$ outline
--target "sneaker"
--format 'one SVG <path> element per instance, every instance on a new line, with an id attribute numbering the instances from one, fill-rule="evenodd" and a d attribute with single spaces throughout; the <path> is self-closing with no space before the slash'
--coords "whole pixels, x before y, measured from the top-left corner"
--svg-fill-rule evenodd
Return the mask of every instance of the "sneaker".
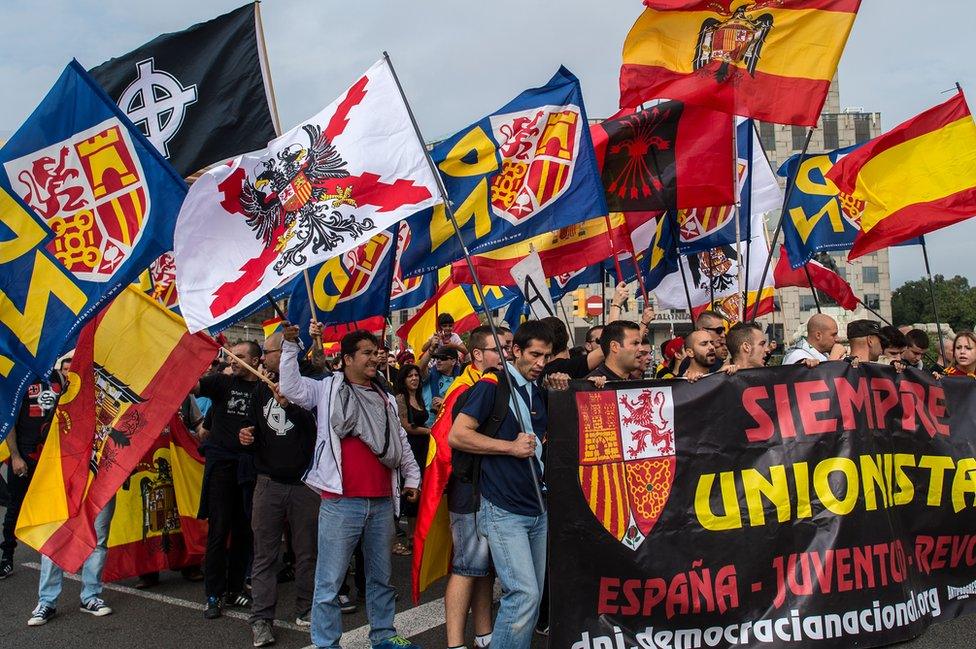
<path id="1" fill-rule="evenodd" d="M 26 623 L 30 626 L 38 626 L 46 624 L 48 621 L 56 615 L 56 610 L 54 607 L 39 603 L 32 613 L 32 615 Z"/>
<path id="2" fill-rule="evenodd" d="M 99 597 L 93 597 L 79 607 L 81 611 L 97 617 L 106 616 L 112 614 L 113 610 Z"/>
<path id="3" fill-rule="evenodd" d="M 534 630 L 535 633 L 542 636 L 549 636 L 549 626 L 548 624 L 544 626 L 536 626 Z"/>
<path id="4" fill-rule="evenodd" d="M 355 613 L 358 609 L 357 604 L 346 595 L 339 595 L 337 598 L 337 602 L 342 614 L 350 614 Z"/>
<path id="5" fill-rule="evenodd" d="M 13 563 L 11 559 L 6 559 L 0 560 L 0 580 L 5 579 L 10 576 L 13 571 Z"/>
<path id="6" fill-rule="evenodd" d="M 204 614 L 205 619 L 216 619 L 221 617 L 222 613 L 220 599 L 218 596 L 208 596 L 208 597 Z"/>
<path id="7" fill-rule="evenodd" d="M 387 639 L 377 644 L 372 645 L 373 649 L 421 649 L 419 646 L 398 635 Z"/>
<path id="8" fill-rule="evenodd" d="M 256 621 L 251 625 L 253 638 L 253 647 L 263 647 L 273 645 L 276 641 L 272 631 L 272 624 L 267 620 L 262 619 Z"/>
<path id="9" fill-rule="evenodd" d="M 225 593 L 224 600 L 226 606 L 239 608 L 250 608 L 252 604 L 252 598 L 245 590 L 237 593 Z"/>
<path id="10" fill-rule="evenodd" d="M 310 610 L 301 614 L 296 618 L 295 622 L 296 626 L 303 628 L 310 628 L 311 624 L 310 618 L 311 612 Z"/>

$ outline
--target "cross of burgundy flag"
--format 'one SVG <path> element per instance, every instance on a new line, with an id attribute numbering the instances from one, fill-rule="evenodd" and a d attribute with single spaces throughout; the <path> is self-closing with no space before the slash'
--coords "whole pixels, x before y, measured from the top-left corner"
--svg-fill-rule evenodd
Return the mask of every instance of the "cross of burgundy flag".
<path id="1" fill-rule="evenodd" d="M 379 60 L 331 106 L 274 140 L 264 150 L 243 155 L 205 174 L 192 186 L 177 221 L 174 251 L 182 313 L 191 332 L 199 331 L 247 308 L 296 273 L 349 251 L 398 221 L 441 202 L 434 176 L 388 63 Z"/>

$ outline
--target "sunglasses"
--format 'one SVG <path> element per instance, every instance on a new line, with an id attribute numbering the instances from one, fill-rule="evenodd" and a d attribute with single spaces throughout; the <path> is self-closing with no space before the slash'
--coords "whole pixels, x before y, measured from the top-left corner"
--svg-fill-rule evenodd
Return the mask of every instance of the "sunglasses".
<path id="1" fill-rule="evenodd" d="M 717 326 L 715 327 L 704 327 L 701 329 L 708 331 L 714 332 L 718 335 L 723 335 L 727 332 L 724 326 Z"/>

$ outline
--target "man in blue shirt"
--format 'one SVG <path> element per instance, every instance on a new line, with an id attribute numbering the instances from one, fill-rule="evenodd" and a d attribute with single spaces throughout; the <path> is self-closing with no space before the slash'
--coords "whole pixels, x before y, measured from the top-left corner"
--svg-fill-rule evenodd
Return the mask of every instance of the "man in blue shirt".
<path id="1" fill-rule="evenodd" d="M 515 391 L 510 395 L 508 412 L 498 428 L 496 437 L 489 437 L 477 431 L 491 418 L 498 381 L 506 381 L 505 377 L 486 376 L 473 386 L 451 429 L 448 442 L 452 448 L 481 456 L 478 484 L 480 499 L 477 521 L 479 531 L 488 541 L 496 571 L 504 590 L 492 637 L 492 645 L 513 649 L 526 649 L 530 646 L 544 584 L 547 537 L 547 517 L 538 494 L 543 490 L 541 450 L 547 427 L 547 412 L 543 394 L 536 383 L 551 356 L 553 331 L 540 321 L 527 321 L 514 334 L 513 346 L 514 362 L 506 365 Z"/>

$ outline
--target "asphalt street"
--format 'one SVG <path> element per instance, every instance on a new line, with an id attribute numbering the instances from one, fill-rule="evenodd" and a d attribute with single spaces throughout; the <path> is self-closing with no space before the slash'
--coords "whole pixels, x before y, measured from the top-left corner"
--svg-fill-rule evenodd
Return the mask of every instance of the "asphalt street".
<path id="1" fill-rule="evenodd" d="M 209 649 L 229 647 L 251 648 L 251 635 L 246 611 L 227 609 L 223 618 L 216 620 L 203 619 L 203 583 L 186 581 L 176 572 L 162 573 L 159 586 L 147 591 L 134 590 L 135 579 L 106 585 L 103 597 L 114 610 L 111 616 L 96 618 L 78 611 L 80 586 L 76 579 L 66 579 L 55 618 L 42 627 L 28 627 L 26 622 L 36 602 L 39 554 L 21 545 L 17 548 L 14 573 L 0 584 L 0 648 L 41 649 L 83 648 L 116 649 Z M 394 584 L 399 594 L 396 622 L 399 631 L 425 649 L 445 647 L 443 619 L 443 582 L 432 587 L 414 607 L 409 598 L 410 557 L 394 556 Z M 914 649 L 976 648 L 976 615 L 935 624 L 917 640 L 896 646 Z M 276 627 L 277 647 L 284 649 L 303 649 L 311 647 L 309 634 L 295 626 L 294 592 L 293 583 L 280 585 Z M 343 646 L 349 649 L 368 647 L 368 626 L 364 609 L 361 605 L 357 612 L 343 617 L 345 632 Z M 548 646 L 545 638 L 537 636 L 531 649 L 544 649 Z"/>

